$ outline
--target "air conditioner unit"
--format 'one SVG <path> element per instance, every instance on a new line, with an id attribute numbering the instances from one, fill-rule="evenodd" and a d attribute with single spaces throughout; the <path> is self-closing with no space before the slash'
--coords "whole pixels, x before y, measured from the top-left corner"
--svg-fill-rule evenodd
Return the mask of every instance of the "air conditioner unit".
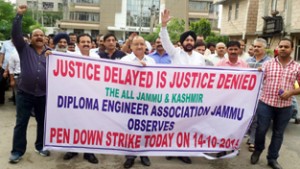
<path id="1" fill-rule="evenodd" d="M 283 20 L 282 16 L 275 16 L 273 17 L 269 16 L 266 16 L 262 17 L 264 20 L 263 34 L 269 35 L 273 35 L 276 34 L 281 33 L 283 29 Z"/>

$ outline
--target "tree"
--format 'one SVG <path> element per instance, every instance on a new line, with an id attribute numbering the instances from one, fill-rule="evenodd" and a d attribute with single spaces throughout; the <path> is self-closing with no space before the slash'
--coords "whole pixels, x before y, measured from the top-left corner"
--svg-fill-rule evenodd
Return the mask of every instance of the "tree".
<path id="1" fill-rule="evenodd" d="M 14 18 L 16 14 L 16 10 L 15 12 L 14 7 L 10 2 L 5 2 L 4 0 L 0 0 L 0 40 L 6 40 L 10 38 L 11 36 L 12 23 Z M 30 10 L 26 12 L 26 13 L 23 17 L 22 27 L 23 31 L 23 33 L 29 34 L 32 30 L 31 31 L 30 26 L 34 25 L 38 25 L 38 23 L 34 20 L 32 19 L 32 15 Z"/>
<path id="2" fill-rule="evenodd" d="M 11 20 L 12 21 L 14 16 L 13 11 L 13 5 L 11 3 L 7 2 L 3 1 L 5 0 L 0 0 L 0 40 L 4 40 L 9 38 L 10 36 L 12 24 Z"/>
<path id="3" fill-rule="evenodd" d="M 180 35 L 184 32 L 185 28 L 185 21 L 181 19 L 175 18 L 173 18 L 168 24 L 167 28 L 168 30 L 171 42 L 174 43 L 180 40 Z M 156 31 L 150 34 L 141 34 L 142 37 L 144 37 L 144 39 L 150 42 L 154 42 L 155 41 L 158 36 L 159 38 L 159 33 L 161 29 L 161 25 L 160 24 L 156 27 Z"/>
<path id="4" fill-rule="evenodd" d="M 203 35 L 204 37 L 205 38 L 211 34 L 211 22 L 210 24 L 209 20 L 203 18 L 198 21 L 196 22 L 191 22 L 190 25 L 189 29 L 193 31 L 198 35 Z"/>
<path id="5" fill-rule="evenodd" d="M 205 42 L 208 43 L 215 43 L 215 44 L 219 42 L 222 42 L 226 44 L 229 40 L 229 37 L 227 36 L 216 35 L 216 34 L 212 32 L 209 36 L 206 37 Z"/>
<path id="6" fill-rule="evenodd" d="M 183 19 L 173 18 L 168 24 L 167 28 L 169 33 L 170 38 L 172 42 L 173 43 L 177 42 L 178 40 L 179 42 L 180 36 L 185 30 L 185 21 Z"/>

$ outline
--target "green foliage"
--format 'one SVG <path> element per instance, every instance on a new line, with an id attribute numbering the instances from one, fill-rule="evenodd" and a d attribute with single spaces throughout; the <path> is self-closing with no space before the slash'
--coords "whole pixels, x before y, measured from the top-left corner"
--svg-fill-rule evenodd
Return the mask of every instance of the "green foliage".
<path id="1" fill-rule="evenodd" d="M 142 37 L 147 41 L 151 42 L 155 42 L 156 38 L 159 37 L 159 32 L 154 32 L 151 34 L 141 34 Z"/>
<path id="2" fill-rule="evenodd" d="M 41 30 L 41 26 L 37 26 L 39 25 L 35 20 L 34 21 L 32 17 L 32 13 L 31 11 L 27 11 L 24 15 L 22 21 L 22 27 L 23 33 L 24 33 L 28 34 L 32 32 L 32 30 L 37 29 L 35 28 L 40 28 Z"/>
<path id="3" fill-rule="evenodd" d="M 174 18 L 169 22 L 167 27 L 170 39 L 172 43 L 179 41 L 180 37 L 180 35 L 184 32 L 185 28 L 185 21 L 181 19 L 175 18 Z M 142 37 L 144 37 L 144 39 L 150 42 L 154 42 L 159 35 L 160 29 L 161 29 L 161 25 L 159 25 L 156 27 L 156 31 L 155 31 L 151 34 L 141 34 Z"/>
<path id="4" fill-rule="evenodd" d="M 270 49 L 266 49 L 266 55 L 270 56 L 271 57 L 275 56 L 274 55 L 274 50 Z"/>
<path id="5" fill-rule="evenodd" d="M 210 24 L 209 20 L 202 18 L 203 19 L 199 19 L 199 21 L 195 22 L 191 22 L 190 25 L 189 29 L 193 31 L 198 35 L 203 35 L 204 37 L 205 38 L 211 34 L 211 22 Z"/>
<path id="6" fill-rule="evenodd" d="M 178 41 L 179 41 L 180 37 L 180 35 L 184 32 L 185 28 L 185 21 L 183 19 L 173 18 L 169 23 L 167 27 L 169 34 L 171 42 L 174 43 Z"/>
<path id="7" fill-rule="evenodd" d="M 46 29 L 39 24 L 40 23 L 36 23 L 33 25 L 29 26 L 29 32 L 31 32 L 36 29 L 40 29 L 45 33 L 46 33 Z"/>
<path id="8" fill-rule="evenodd" d="M 12 24 L 11 25 L 14 15 L 13 10 L 14 12 L 13 5 L 11 3 L 7 2 L 3 1 L 5 0 L 0 0 L 0 40 L 5 40 L 9 38 L 10 36 Z"/>
<path id="9" fill-rule="evenodd" d="M 6 40 L 10 38 L 11 36 L 12 23 L 14 18 L 16 14 L 16 10 L 15 12 L 14 7 L 10 2 L 5 2 L 4 0 L 0 0 L 0 40 Z M 24 16 L 23 15 L 23 20 L 22 25 L 23 33 L 27 33 L 27 34 L 31 32 L 30 26 L 38 24 L 37 23 L 36 21 L 32 19 L 32 13 L 29 11 L 28 10 Z"/>
<path id="10" fill-rule="evenodd" d="M 212 34 L 206 37 L 205 42 L 208 43 L 215 43 L 215 44 L 219 42 L 222 42 L 226 44 L 229 40 L 229 37 L 227 36 L 215 35 L 217 34 L 213 33 Z"/>
<path id="11" fill-rule="evenodd" d="M 203 35 L 206 43 L 215 43 L 215 44 L 219 42 L 224 42 L 225 44 L 229 41 L 229 37 L 225 36 L 221 36 L 213 32 L 211 32 L 211 22 L 210 24 L 209 20 L 203 18 L 196 22 L 191 22 L 190 26 L 190 30 L 194 31 L 197 35 Z"/>
<path id="12" fill-rule="evenodd" d="M 55 24 L 56 20 L 61 20 L 63 15 L 63 13 L 61 12 L 56 12 L 48 11 L 43 13 L 44 19 L 44 26 L 51 27 Z"/>

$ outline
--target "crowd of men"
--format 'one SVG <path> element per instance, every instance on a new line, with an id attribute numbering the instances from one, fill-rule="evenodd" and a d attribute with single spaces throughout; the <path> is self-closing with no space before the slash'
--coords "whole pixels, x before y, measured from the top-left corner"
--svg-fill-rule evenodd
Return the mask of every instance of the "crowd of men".
<path id="1" fill-rule="evenodd" d="M 276 56 L 270 56 L 266 53 L 267 41 L 261 38 L 256 39 L 246 52 L 246 46 L 243 40 L 238 41 L 220 42 L 216 44 L 211 43 L 205 44 L 203 36 L 197 35 L 192 31 L 182 33 L 178 42 L 173 44 L 170 39 L 167 28 L 167 24 L 171 19 L 169 11 L 165 10 L 161 15 L 162 25 L 160 35 L 151 45 L 136 33 L 132 33 L 123 44 L 119 44 L 115 35 L 110 33 L 97 36 L 95 40 L 88 34 L 61 33 L 51 36 L 46 36 L 42 30 L 38 29 L 33 30 L 30 37 L 22 33 L 22 18 L 27 9 L 27 5 L 20 5 L 17 10 L 17 14 L 13 22 L 12 33 L 12 39 L 5 42 L 1 50 L 0 61 L 0 105 L 5 103 L 4 96 L 8 78 L 14 94 L 13 100 L 16 104 L 16 123 L 14 129 L 11 154 L 9 158 L 9 163 L 18 163 L 26 151 L 26 133 L 29 119 L 33 111 L 37 124 L 37 135 L 35 144 L 36 152 L 42 156 L 49 156 L 50 152 L 43 149 L 43 142 L 46 94 L 46 58 L 52 51 L 74 53 L 87 57 L 108 59 L 139 63 L 144 66 L 155 64 L 163 64 L 205 66 L 217 66 L 242 68 L 257 68 L 264 72 L 263 86 L 260 94 L 260 98 L 256 112 L 249 130 L 249 138 L 247 142 L 249 146 L 249 151 L 253 152 L 250 160 L 251 164 L 256 164 L 259 160 L 261 154 L 265 147 L 265 136 L 272 120 L 273 122 L 272 136 L 267 157 L 269 166 L 274 169 L 282 169 L 278 162 L 279 152 L 283 139 L 284 131 L 290 119 L 294 116 L 295 123 L 299 124 L 297 101 L 294 96 L 300 94 L 300 89 L 294 86 L 300 79 L 300 65 L 292 59 L 291 55 L 294 45 L 290 39 L 285 38 L 279 41 Z M 97 164 L 99 162 L 95 155 L 90 153 L 84 153 L 84 159 L 91 163 Z M 131 168 L 134 164 L 136 156 L 127 156 L 123 168 Z M 78 152 L 68 152 L 63 156 L 64 160 L 69 160 L 78 155 Z M 146 166 L 152 165 L 148 156 L 140 156 L 141 163 Z M 185 156 L 176 158 L 188 164 L 192 163 L 191 159 Z M 167 161 L 175 158 L 175 157 L 166 157 Z M 224 152 L 218 155 L 222 156 Z"/>

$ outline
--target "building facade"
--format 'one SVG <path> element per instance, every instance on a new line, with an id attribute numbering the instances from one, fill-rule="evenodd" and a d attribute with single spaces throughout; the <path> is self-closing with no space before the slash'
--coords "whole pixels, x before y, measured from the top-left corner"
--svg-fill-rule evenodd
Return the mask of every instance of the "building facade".
<path id="1" fill-rule="evenodd" d="M 221 30 L 220 28 L 221 35 L 225 35 L 230 37 L 231 40 L 238 40 L 242 39 L 246 40 L 247 46 L 252 43 L 255 38 L 257 37 L 256 32 L 258 13 L 258 1 L 260 0 L 215 0 L 216 5 L 217 4 L 222 4 L 222 11 L 221 26 Z"/>
<path id="2" fill-rule="evenodd" d="M 210 20 L 213 28 L 217 28 L 218 12 L 218 8 L 213 5 L 213 0 L 182 0 L 174 2 L 174 0 L 100 0 L 63 0 L 63 9 L 64 13 L 63 18 L 59 23 L 59 27 L 61 31 L 80 33 L 90 33 L 94 37 L 98 34 L 105 34 L 112 31 L 119 39 L 125 39 L 130 32 L 134 32 L 151 33 L 160 21 L 160 12 L 165 8 L 169 9 L 174 17 L 190 21 L 195 21 L 201 18 L 206 18 Z M 186 24 L 186 29 L 188 29 L 189 21 Z"/>
<path id="3" fill-rule="evenodd" d="M 217 29 L 218 21 L 218 6 L 213 4 L 213 0 L 182 0 L 178 1 L 170 0 L 18 0 L 16 4 L 27 4 L 29 8 L 33 11 L 33 17 L 45 27 L 52 27 L 53 34 L 62 31 L 69 33 L 73 32 L 77 34 L 84 33 L 88 33 L 95 37 L 99 34 L 105 34 L 112 31 L 119 39 L 125 39 L 130 32 L 134 32 L 151 33 L 160 22 L 160 13 L 165 8 L 169 9 L 173 17 L 186 20 L 186 29 L 188 31 L 189 23 L 204 18 L 208 19 L 211 23 L 213 31 Z M 57 13 L 60 17 L 58 20 L 53 13 Z M 52 33 L 48 31 L 47 34 Z"/>
<path id="4" fill-rule="evenodd" d="M 293 55 L 296 60 L 300 60 L 300 13 L 296 10 L 300 8 L 300 4 L 299 0 L 215 0 L 214 3 L 217 4 L 222 4 L 223 8 L 222 16 L 221 29 L 221 34 L 229 36 L 231 40 L 235 40 L 244 39 L 248 46 L 253 43 L 254 39 L 258 37 L 266 38 L 270 49 L 275 49 L 277 46 L 280 39 L 284 37 L 290 37 L 294 42 L 295 46 Z M 275 25 L 279 24 L 274 22 L 272 18 L 282 18 L 282 22 L 279 27 L 283 28 L 274 33 L 269 33 L 269 31 L 272 32 Z M 267 20 L 272 21 L 268 22 Z"/>
<path id="5" fill-rule="evenodd" d="M 31 10 L 33 18 L 37 21 L 44 27 L 56 27 L 56 21 L 62 19 L 63 4 L 63 0 L 17 0 L 17 5 L 23 4 L 27 4 L 29 9 Z"/>

